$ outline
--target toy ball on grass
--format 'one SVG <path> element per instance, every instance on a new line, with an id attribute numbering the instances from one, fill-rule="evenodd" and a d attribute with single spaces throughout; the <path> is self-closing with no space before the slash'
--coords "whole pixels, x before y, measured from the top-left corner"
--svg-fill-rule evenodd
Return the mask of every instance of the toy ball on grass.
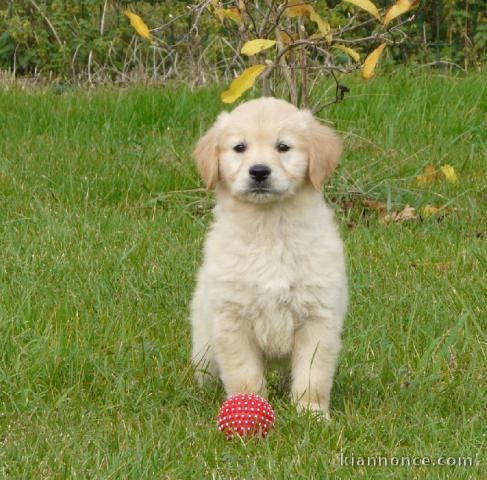
<path id="1" fill-rule="evenodd" d="M 263 398 L 255 394 L 250 394 L 240 393 L 230 397 L 224 402 L 219 411 L 217 421 L 218 429 L 223 432 L 228 440 L 232 438 L 236 435 L 242 437 L 248 437 L 255 436 L 265 438 L 269 430 L 274 429 L 275 416 L 271 405 Z"/>

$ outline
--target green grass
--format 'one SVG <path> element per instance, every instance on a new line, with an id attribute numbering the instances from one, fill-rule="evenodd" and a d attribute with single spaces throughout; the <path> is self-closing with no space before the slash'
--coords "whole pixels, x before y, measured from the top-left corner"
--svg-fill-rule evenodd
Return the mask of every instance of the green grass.
<path id="1" fill-rule="evenodd" d="M 194 385 L 189 358 L 190 336 L 188 307 L 213 199 L 203 191 L 189 156 L 193 145 L 221 109 L 216 88 L 197 91 L 145 88 L 62 93 L 13 90 L 0 92 L 0 438 L 0 478 L 243 478 L 247 479 L 302 478 L 486 478 L 486 402 L 487 222 L 486 217 L 487 91 L 485 74 L 473 74 L 465 78 L 401 71 L 364 84 L 352 79 L 350 98 L 324 112 L 347 139 L 343 161 L 325 195 L 333 202 L 346 245 L 351 293 L 342 354 L 332 398 L 332 423 L 319 425 L 312 417 L 297 415 L 273 376 L 269 398 L 277 413 L 277 429 L 264 441 L 226 442 L 215 426 L 215 415 L 224 397 L 221 386 L 213 383 L 201 390 Z M 336 459 L 340 451 L 349 456 L 472 456 L 475 467 L 380 467 L 340 466 Z M 361 207 L 361 197 L 384 201 L 390 209 L 431 204 L 444 208 L 444 219 L 429 217 L 401 223 L 380 224 L 377 213 Z M 441 178 L 426 188 L 417 188 L 415 178 L 427 164 L 454 166 L 460 180 L 455 186 Z"/>

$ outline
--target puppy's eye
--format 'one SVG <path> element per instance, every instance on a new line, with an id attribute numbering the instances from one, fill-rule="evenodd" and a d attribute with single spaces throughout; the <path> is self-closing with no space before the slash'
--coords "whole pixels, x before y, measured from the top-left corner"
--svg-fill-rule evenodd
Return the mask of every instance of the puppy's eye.
<path id="1" fill-rule="evenodd" d="M 242 153 L 245 152 L 246 148 L 247 148 L 245 144 L 243 143 L 242 143 L 235 145 L 233 148 L 234 151 L 238 153 Z"/>
<path id="2" fill-rule="evenodd" d="M 291 147 L 288 145 L 283 143 L 279 143 L 276 148 L 277 148 L 278 152 L 284 153 L 285 152 L 289 151 Z"/>

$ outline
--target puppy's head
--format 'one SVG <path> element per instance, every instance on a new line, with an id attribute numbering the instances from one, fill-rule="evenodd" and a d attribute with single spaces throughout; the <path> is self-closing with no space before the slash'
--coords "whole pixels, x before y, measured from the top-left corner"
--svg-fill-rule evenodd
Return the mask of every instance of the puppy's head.
<path id="1" fill-rule="evenodd" d="M 316 190 L 320 190 L 326 177 L 330 176 L 337 164 L 342 150 L 341 141 L 331 129 L 322 125 L 306 110 L 301 110 L 282 100 L 267 97 L 243 103 L 230 113 L 223 112 L 212 127 L 199 141 L 195 149 L 194 154 L 199 172 L 210 190 L 219 183 L 233 195 L 251 202 L 266 202 L 293 195 L 306 183 L 310 183 Z"/>

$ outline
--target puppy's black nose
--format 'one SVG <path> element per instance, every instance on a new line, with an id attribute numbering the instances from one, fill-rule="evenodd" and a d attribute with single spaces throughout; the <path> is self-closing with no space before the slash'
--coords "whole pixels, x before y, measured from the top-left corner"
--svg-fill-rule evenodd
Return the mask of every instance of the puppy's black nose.
<path id="1" fill-rule="evenodd" d="M 257 164 L 252 166 L 249 170 L 249 174 L 253 180 L 255 180 L 259 182 L 263 181 L 270 175 L 271 171 L 271 170 L 268 166 L 261 164 Z"/>

